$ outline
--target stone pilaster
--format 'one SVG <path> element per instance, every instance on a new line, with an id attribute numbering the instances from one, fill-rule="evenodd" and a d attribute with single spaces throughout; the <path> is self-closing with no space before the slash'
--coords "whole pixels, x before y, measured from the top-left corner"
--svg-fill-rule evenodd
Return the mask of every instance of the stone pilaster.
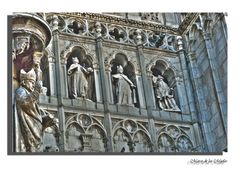
<path id="1" fill-rule="evenodd" d="M 104 125 L 107 132 L 107 151 L 109 152 L 113 152 L 113 142 L 112 125 L 111 116 L 109 110 L 109 100 L 110 102 L 109 96 L 109 92 L 107 89 L 106 81 L 108 81 L 105 74 L 105 68 L 104 61 L 102 53 L 102 41 L 103 41 L 101 33 L 101 25 L 100 23 L 96 23 L 96 51 L 99 63 L 100 73 L 100 77 L 103 97 L 104 113 Z"/>
<path id="2" fill-rule="evenodd" d="M 143 88 L 145 99 L 146 106 L 148 117 L 148 129 L 150 133 L 153 143 L 153 151 L 156 152 L 157 152 L 158 149 L 157 144 L 156 129 L 154 121 L 154 118 L 152 113 L 153 105 L 152 100 L 148 100 L 152 98 L 149 92 L 151 91 L 147 77 L 145 62 L 143 51 L 143 46 L 141 40 L 141 32 L 142 31 L 138 30 L 136 31 L 137 35 L 136 40 L 137 38 L 137 55 L 139 62 L 140 68 L 142 72 L 142 80 Z"/>
<path id="3" fill-rule="evenodd" d="M 183 74 L 183 80 L 184 88 L 186 93 L 185 93 L 188 105 L 189 112 L 183 112 L 183 114 L 188 113 L 190 113 L 192 117 L 192 118 L 194 122 L 197 116 L 196 109 L 196 108 L 194 100 L 192 84 L 190 83 L 190 79 L 189 70 L 187 66 L 186 58 L 185 53 L 183 47 L 182 37 L 180 36 L 177 37 L 178 45 L 178 52 L 181 66 Z"/>
<path id="4" fill-rule="evenodd" d="M 59 126 L 61 134 L 59 142 L 59 146 L 60 152 L 66 151 L 65 150 L 65 145 L 66 141 L 65 136 L 65 129 L 66 131 L 65 124 L 65 115 L 63 105 L 63 101 L 62 90 L 63 86 L 62 85 L 63 78 L 61 75 L 61 63 L 59 45 L 59 40 L 58 23 L 59 21 L 57 16 L 53 16 L 53 51 L 56 59 L 55 68 L 56 75 L 55 79 L 57 84 L 56 88 L 57 92 L 58 106 L 58 110 Z"/>

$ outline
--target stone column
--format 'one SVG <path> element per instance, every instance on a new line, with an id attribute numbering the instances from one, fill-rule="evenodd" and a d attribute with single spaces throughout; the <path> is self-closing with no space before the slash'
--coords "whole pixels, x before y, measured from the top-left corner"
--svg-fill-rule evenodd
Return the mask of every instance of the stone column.
<path id="1" fill-rule="evenodd" d="M 101 83 L 101 81 L 99 68 L 96 67 L 98 66 L 93 66 L 94 72 L 95 89 L 96 95 L 96 102 L 101 103 L 103 102 L 102 99 Z"/>
<path id="2" fill-rule="evenodd" d="M 113 93 L 112 85 L 111 81 L 112 83 L 111 72 L 111 68 L 110 67 L 108 68 L 105 67 L 106 79 L 107 90 L 108 89 L 109 89 L 108 92 L 109 90 L 108 95 L 109 103 L 114 104 Z"/>
<path id="3" fill-rule="evenodd" d="M 137 90 L 139 98 L 140 109 L 141 108 L 146 108 L 146 105 L 144 95 L 143 85 L 142 82 L 143 82 L 142 80 L 141 73 L 136 73 L 136 78 Z"/>
<path id="4" fill-rule="evenodd" d="M 57 96 L 56 86 L 56 82 L 55 77 L 56 77 L 56 73 L 55 70 L 56 72 L 56 67 L 55 65 L 56 61 L 54 57 L 53 56 L 49 56 L 48 60 L 49 64 L 49 73 L 50 89 L 50 96 Z"/>
<path id="5" fill-rule="evenodd" d="M 136 36 L 137 42 L 137 56 L 139 61 L 140 69 L 141 71 L 142 69 L 142 81 L 144 94 L 148 117 L 148 128 L 153 144 L 153 151 L 156 152 L 157 152 L 157 142 L 156 129 L 154 120 L 152 112 L 153 106 L 153 102 L 152 100 L 148 100 L 152 98 L 149 92 L 151 91 L 151 88 L 148 81 L 147 76 L 145 62 L 145 60 L 143 52 L 143 46 L 141 40 L 141 30 L 137 30 L 136 32 L 137 34 L 137 38 Z"/>
<path id="6" fill-rule="evenodd" d="M 112 152 L 113 150 L 113 142 L 112 125 L 111 116 L 109 112 L 109 92 L 107 89 L 106 83 L 107 79 L 105 75 L 105 67 L 102 52 L 102 41 L 103 41 L 101 33 L 101 24 L 97 22 L 96 25 L 96 51 L 99 63 L 100 73 L 100 77 L 103 97 L 104 113 L 104 125 L 106 129 L 107 133 L 107 152 Z"/>
<path id="7" fill-rule="evenodd" d="M 183 114 L 189 114 L 193 112 L 193 114 L 196 113 L 195 110 L 194 102 L 192 96 L 192 90 L 189 80 L 188 70 L 187 68 L 186 59 L 182 45 L 182 37 L 178 36 L 177 38 L 178 42 L 178 52 L 180 63 L 182 73 L 181 77 L 176 77 L 176 83 L 178 94 L 180 105 L 181 110 Z"/>
<path id="8" fill-rule="evenodd" d="M 62 97 L 64 97 L 68 98 L 68 87 L 67 74 L 67 70 L 66 66 L 67 62 L 66 59 L 61 59 L 60 75 L 61 79 L 61 84 L 62 88 L 61 89 L 61 93 Z"/>
<path id="9" fill-rule="evenodd" d="M 58 23 L 59 21 L 57 16 L 55 14 L 53 17 L 53 51 L 56 58 L 56 65 L 55 69 L 56 75 L 55 79 L 57 84 L 56 88 L 58 105 L 58 110 L 59 126 L 61 134 L 59 142 L 59 146 L 60 152 L 64 152 L 65 150 L 65 142 L 66 144 L 65 133 L 66 129 L 65 128 L 65 114 L 64 112 L 63 103 L 62 88 L 64 88 L 62 85 L 63 78 L 61 75 L 61 62 L 60 58 L 59 41 L 59 36 Z"/>

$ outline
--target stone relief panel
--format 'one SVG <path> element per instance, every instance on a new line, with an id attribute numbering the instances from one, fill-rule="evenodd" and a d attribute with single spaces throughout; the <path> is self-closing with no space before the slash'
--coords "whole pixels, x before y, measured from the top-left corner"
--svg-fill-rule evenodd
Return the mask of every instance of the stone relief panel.
<path id="1" fill-rule="evenodd" d="M 189 133 L 180 126 L 178 126 L 170 124 L 162 124 L 158 131 L 157 132 L 157 140 L 159 152 L 194 152 L 195 150 L 193 143 L 190 136 L 188 135 Z M 190 130 L 190 128 L 187 129 Z"/>
<path id="2" fill-rule="evenodd" d="M 113 131 L 113 135 L 114 151 L 117 152 L 152 152 L 152 143 L 149 132 L 147 130 L 141 123 L 131 119 L 127 119 L 125 120 L 121 120 L 117 122 L 114 126 Z"/>
<path id="3" fill-rule="evenodd" d="M 107 144 L 106 135 L 106 131 L 103 125 L 100 120 L 90 114 L 80 113 L 79 113 L 75 115 L 71 114 L 68 115 L 66 121 L 66 151 L 71 152 L 106 152 Z"/>

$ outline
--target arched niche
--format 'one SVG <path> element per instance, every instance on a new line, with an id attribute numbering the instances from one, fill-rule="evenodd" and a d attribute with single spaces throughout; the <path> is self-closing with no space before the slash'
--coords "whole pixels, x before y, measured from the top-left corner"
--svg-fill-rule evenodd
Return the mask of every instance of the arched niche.
<path id="1" fill-rule="evenodd" d="M 85 98 L 94 101 L 96 101 L 95 84 L 94 78 L 93 63 L 93 59 L 90 55 L 86 54 L 86 53 L 85 49 L 79 46 L 75 46 L 74 48 L 73 46 L 66 56 L 66 67 L 67 75 L 68 75 L 68 71 L 70 67 L 73 63 L 73 58 L 77 58 L 79 62 L 79 63 L 83 68 L 83 69 L 87 71 L 82 71 L 85 78 L 87 82 L 87 86 Z M 67 76 L 68 78 L 68 90 L 69 98 L 74 98 L 82 97 L 78 94 L 75 96 L 73 96 L 71 91 L 71 87 L 73 84 L 70 79 L 70 76 Z M 92 69 L 92 71 L 88 71 L 88 67 Z"/>
<path id="2" fill-rule="evenodd" d="M 121 65 L 123 69 L 123 74 L 127 76 L 128 78 L 136 87 L 133 92 L 133 90 L 132 89 L 133 96 L 132 94 L 133 98 L 132 100 L 136 102 L 133 102 L 135 107 L 139 107 L 139 97 L 137 91 L 137 86 L 135 70 L 134 64 L 131 63 L 128 59 L 126 55 L 122 53 L 117 53 L 114 58 L 110 61 L 111 69 L 111 76 L 117 74 L 117 67 Z M 112 86 L 112 90 L 113 96 L 112 94 L 113 99 L 113 103 L 117 103 L 116 85 L 113 82 Z"/>
<path id="3" fill-rule="evenodd" d="M 180 111 L 179 107 L 178 109 L 179 103 L 179 99 L 177 91 L 176 75 L 177 73 L 176 69 L 172 66 L 166 61 L 162 59 L 159 59 L 154 62 L 154 63 L 150 65 L 148 69 L 151 75 L 150 76 L 152 77 L 153 91 L 155 98 L 154 97 L 156 106 L 158 106 L 159 104 L 160 109 L 167 110 L 172 111 L 170 110 L 176 111 Z M 167 91 L 169 92 L 162 92 L 158 89 L 162 89 L 162 87 L 158 86 L 158 82 L 161 77 L 163 81 L 168 90 Z M 161 99 L 161 93 L 167 93 L 169 94 L 167 95 L 172 97 L 167 97 L 167 99 Z M 164 100 L 166 101 L 161 104 L 159 103 L 159 100 Z"/>

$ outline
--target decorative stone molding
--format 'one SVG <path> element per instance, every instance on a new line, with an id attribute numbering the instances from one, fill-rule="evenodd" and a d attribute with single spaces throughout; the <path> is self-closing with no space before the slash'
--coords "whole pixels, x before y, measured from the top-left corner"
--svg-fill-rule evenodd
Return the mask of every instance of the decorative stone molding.
<path id="1" fill-rule="evenodd" d="M 190 138 L 184 130 L 178 126 L 170 124 L 166 125 L 165 125 L 160 129 L 158 130 L 157 135 L 158 136 L 157 139 L 158 144 L 159 152 L 192 152 L 195 150 L 194 147 L 193 143 Z"/>
<path id="2" fill-rule="evenodd" d="M 86 152 L 105 152 L 107 147 L 107 142 L 106 137 L 107 139 L 107 134 L 105 128 L 101 122 L 96 118 L 90 114 L 82 113 L 78 113 L 78 114 L 70 116 L 66 118 L 66 133 L 65 133 L 67 141 L 67 145 L 68 151 L 72 151 L 81 152 L 81 151 Z"/>
<path id="3" fill-rule="evenodd" d="M 96 58 L 96 54 L 90 50 L 89 49 L 89 45 L 82 43 L 74 42 L 70 42 L 68 46 L 65 48 L 66 49 L 62 51 L 60 55 L 62 60 L 63 61 L 67 62 L 68 57 L 67 55 L 72 52 L 73 48 L 78 47 L 82 48 L 84 51 L 87 57 L 88 55 L 91 58 L 92 62 L 94 68 L 98 68 L 98 62 Z"/>
<path id="4" fill-rule="evenodd" d="M 112 51 L 105 57 L 104 62 L 104 63 L 107 71 L 108 69 L 110 72 L 111 68 L 111 61 L 116 58 L 114 57 L 118 54 L 122 54 L 127 57 L 128 63 L 129 61 L 132 65 L 133 63 L 134 69 L 135 74 L 137 74 L 139 72 L 140 68 L 140 67 L 137 61 L 137 58 L 133 56 L 129 56 L 126 51 L 122 50 L 122 48 L 118 49 Z"/>
<path id="5" fill-rule="evenodd" d="M 73 16 L 78 18 L 92 20 L 97 21 L 114 24 L 126 26 L 129 26 L 141 29 L 148 29 L 158 31 L 162 31 L 167 32 L 173 34 L 177 34 L 178 32 L 179 31 L 175 28 L 174 28 L 167 26 L 153 23 L 149 23 L 142 21 L 138 21 L 130 19 L 125 19 L 112 16 L 105 15 L 93 13 L 79 13 L 76 12 L 72 13 L 65 13 L 66 16 Z M 53 14 L 52 12 L 51 14 Z M 56 12 L 55 14 L 57 14 Z"/>
<path id="6" fill-rule="evenodd" d="M 54 16 L 58 14 L 59 18 L 64 18 L 62 25 L 63 29 L 59 29 L 62 33 L 69 34 L 76 36 L 84 36 L 92 38 L 98 38 L 100 37 L 107 41 L 112 41 L 118 43 L 131 44 L 136 45 L 143 44 L 144 47 L 151 48 L 159 48 L 163 50 L 169 51 L 176 52 L 176 33 L 164 29 L 162 30 L 157 30 L 153 28 L 146 29 L 142 29 L 139 27 L 134 27 L 130 24 L 124 26 L 118 22 L 114 23 L 110 22 L 110 23 L 103 20 L 94 20 L 83 15 L 83 12 L 80 17 L 72 13 L 47 13 L 49 19 L 52 15 Z M 94 14 L 95 16 L 110 17 L 104 15 Z M 123 19 L 126 20 L 128 19 Z"/>
<path id="7" fill-rule="evenodd" d="M 124 152 L 152 152 L 152 141 L 150 135 L 150 134 L 148 131 L 141 123 L 131 119 L 124 119 L 126 120 L 121 120 L 116 123 L 113 128 L 113 137 L 114 141 L 115 151 L 119 152 L 119 149 L 124 150 Z M 139 146 L 141 146 L 143 150 L 138 150 L 140 149 Z M 123 135 L 123 138 L 120 136 Z"/>
<path id="8" fill-rule="evenodd" d="M 146 68 L 147 74 L 148 76 L 152 76 L 152 72 L 151 69 L 155 64 L 156 66 L 156 62 L 158 61 L 162 61 L 160 62 L 165 66 L 165 70 L 170 69 L 173 71 L 175 76 L 178 75 L 179 71 L 180 70 L 177 70 L 174 66 L 170 61 L 170 60 L 165 58 L 162 56 L 156 56 L 150 59 L 147 59 L 145 63 L 146 63 Z"/>

